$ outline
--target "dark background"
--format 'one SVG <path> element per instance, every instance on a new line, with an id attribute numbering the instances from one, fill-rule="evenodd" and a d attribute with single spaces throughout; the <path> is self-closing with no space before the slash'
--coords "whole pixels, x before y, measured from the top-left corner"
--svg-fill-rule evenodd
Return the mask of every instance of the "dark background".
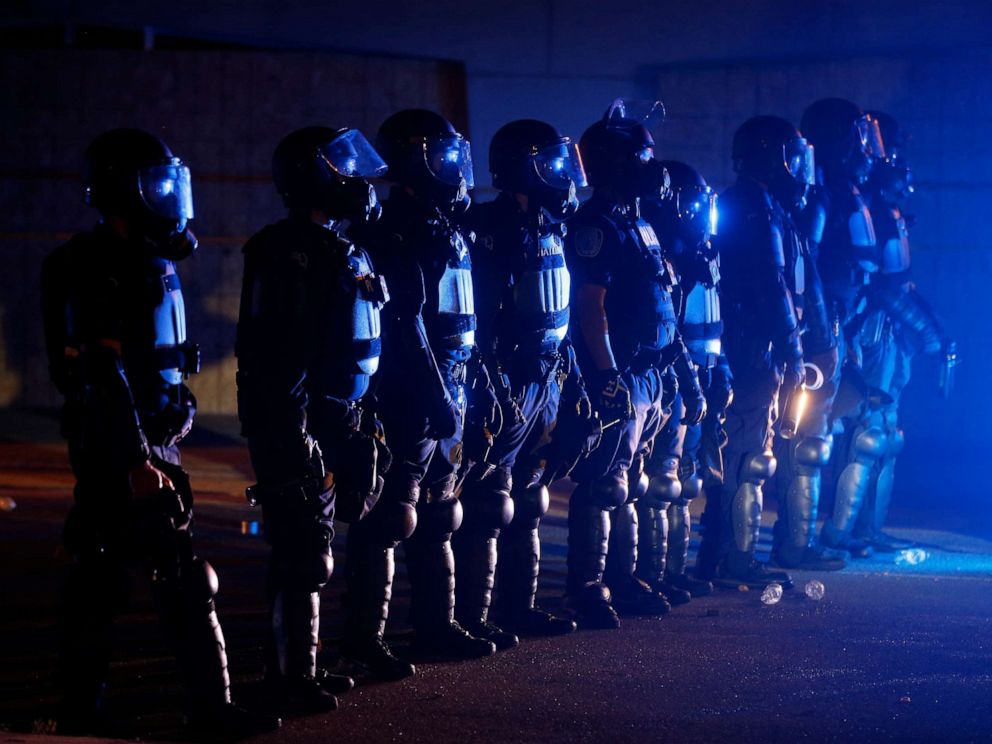
<path id="1" fill-rule="evenodd" d="M 984 444 L 992 407 L 986 371 L 992 363 L 988 300 L 992 275 L 989 216 L 992 199 L 992 39 L 992 6 L 985 2 L 952 2 L 712 0 L 702 4 L 617 0 L 458 2 L 451 0 L 326 3 L 265 0 L 202 2 L 6 2 L 0 17 L 0 405 L 55 408 L 58 398 L 47 380 L 38 313 L 37 278 L 41 258 L 70 234 L 93 223 L 78 181 L 82 149 L 100 130 L 133 125 L 159 133 L 192 167 L 201 251 L 182 266 L 194 339 L 205 348 L 205 372 L 192 381 L 204 412 L 233 413 L 233 333 L 240 282 L 240 246 L 248 235 L 282 211 L 268 178 L 270 153 L 281 135 L 310 123 L 360 127 L 371 139 L 384 117 L 409 105 L 439 109 L 473 140 L 480 199 L 489 198 L 486 150 L 492 133 L 510 118 L 547 118 L 575 138 L 618 96 L 658 97 L 667 104 L 668 120 L 656 133 L 661 157 L 686 159 L 721 189 L 731 182 L 729 143 L 735 127 L 751 114 L 775 113 L 797 121 L 805 105 L 822 96 L 839 95 L 895 115 L 914 135 L 909 153 L 918 181 L 913 238 L 916 282 L 942 314 L 963 358 L 956 397 L 947 404 L 936 397 L 937 364 L 918 358 L 902 412 L 909 439 L 898 486 L 904 498 L 949 506 L 974 527 L 989 526 Z"/>

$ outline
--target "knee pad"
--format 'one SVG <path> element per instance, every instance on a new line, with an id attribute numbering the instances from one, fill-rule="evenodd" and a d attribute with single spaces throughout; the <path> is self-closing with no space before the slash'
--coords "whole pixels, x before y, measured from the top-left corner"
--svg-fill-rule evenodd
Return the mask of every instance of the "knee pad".
<path id="1" fill-rule="evenodd" d="M 396 547 L 400 542 L 409 538 L 414 532 L 417 525 L 417 512 L 415 504 L 404 501 L 380 500 L 367 517 L 351 525 L 349 532 L 349 540 L 356 539 L 368 545 L 389 548 Z"/>
<path id="2" fill-rule="evenodd" d="M 905 434 L 903 429 L 897 427 L 888 434 L 888 449 L 887 453 L 889 457 L 895 458 L 903 451 L 905 443 Z"/>
<path id="3" fill-rule="evenodd" d="M 682 480 L 681 485 L 680 505 L 687 505 L 688 502 L 702 494 L 704 486 L 702 477 L 694 471 Z"/>
<path id="4" fill-rule="evenodd" d="M 630 485 L 627 503 L 635 502 L 643 498 L 647 495 L 649 489 L 650 479 L 646 472 L 642 469 L 635 473 L 633 478 L 630 478 Z"/>
<path id="5" fill-rule="evenodd" d="M 810 467 L 821 468 L 827 465 L 830 459 L 832 448 L 832 436 L 828 435 L 827 437 L 805 437 L 798 442 L 795 447 L 795 459 L 798 464 Z"/>
<path id="6" fill-rule="evenodd" d="M 654 475 L 650 480 L 646 496 L 644 500 L 647 505 L 653 508 L 664 508 L 670 503 L 675 503 L 680 500 L 682 493 L 682 484 L 674 473 L 665 471 Z"/>
<path id="7" fill-rule="evenodd" d="M 184 593 L 189 601 L 196 602 L 207 602 L 217 595 L 219 588 L 219 579 L 211 564 L 201 558 L 195 557 L 183 568 L 182 577 L 182 585 Z"/>
<path id="8" fill-rule="evenodd" d="M 756 484 L 760 484 L 774 476 L 776 471 L 777 463 L 775 457 L 768 451 L 748 456 L 745 457 L 742 475 L 742 480 Z"/>
<path id="9" fill-rule="evenodd" d="M 306 592 L 315 592 L 320 590 L 330 579 L 333 572 L 334 561 L 329 549 L 328 551 L 304 556 L 297 556 L 292 559 L 280 563 L 279 568 L 282 580 L 282 586 Z"/>
<path id="10" fill-rule="evenodd" d="M 479 481 L 473 482 L 463 490 L 462 500 L 465 514 L 464 529 L 479 531 L 499 530 L 509 525 L 514 516 L 514 502 L 504 484 L 499 480 L 492 482 L 487 477 Z"/>
<path id="11" fill-rule="evenodd" d="M 550 495 L 547 487 L 542 484 L 532 484 L 523 489 L 519 489 L 513 493 L 514 509 L 514 520 L 527 521 L 540 520 L 547 512 L 550 505 Z"/>
<path id="12" fill-rule="evenodd" d="M 588 497 L 591 503 L 603 509 L 612 510 L 627 502 L 629 492 L 627 474 L 625 470 L 617 473 L 610 473 L 594 480 L 588 485 Z"/>
<path id="13" fill-rule="evenodd" d="M 428 539 L 441 539 L 459 529 L 463 520 L 463 510 L 461 502 L 453 497 L 442 501 L 434 501 L 422 504 L 418 511 L 416 536 Z"/>
<path id="14" fill-rule="evenodd" d="M 856 456 L 861 456 L 869 459 L 876 460 L 882 457 L 886 452 L 888 445 L 888 441 L 884 431 L 880 428 L 873 426 L 856 433 L 853 440 L 853 449 Z"/>

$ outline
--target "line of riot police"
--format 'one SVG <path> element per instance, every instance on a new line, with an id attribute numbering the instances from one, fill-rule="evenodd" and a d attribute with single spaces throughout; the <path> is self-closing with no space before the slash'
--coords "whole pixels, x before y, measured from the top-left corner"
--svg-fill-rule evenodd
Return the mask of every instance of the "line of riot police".
<path id="1" fill-rule="evenodd" d="M 723 585 L 791 584 L 788 569 L 834 570 L 874 550 L 897 550 L 906 544 L 883 531 L 900 444 L 896 405 L 915 349 L 956 359 L 955 349 L 909 280 L 909 247 L 902 203 L 912 186 L 895 120 L 840 99 L 824 99 L 806 109 L 799 129 L 780 117 L 756 116 L 736 130 L 732 155 L 738 182 L 719 197 L 687 163 L 656 160 L 651 130 L 663 119 L 664 107 L 619 100 L 575 142 L 544 121 L 514 120 L 495 133 L 488 155 L 497 199 L 474 205 L 470 143 L 444 117 L 426 110 L 405 110 L 386 119 L 372 144 L 355 128 L 310 127 L 291 133 L 274 150 L 273 177 L 288 214 L 247 241 L 236 347 L 238 411 L 257 481 L 247 494 L 261 508 L 268 545 L 265 682 L 274 715 L 331 711 L 353 680 L 317 666 L 321 590 L 333 573 L 334 520 L 348 523 L 342 654 L 348 669 L 379 679 L 401 679 L 416 671 L 385 642 L 397 547 L 403 544 L 410 585 L 414 649 L 421 658 L 478 658 L 515 646 L 520 635 L 559 635 L 582 628 L 617 628 L 623 615 L 657 616 Z M 126 567 L 145 565 L 187 683 L 189 721 L 213 734 L 234 737 L 278 726 L 278 717 L 244 711 L 230 703 L 223 639 L 213 606 L 217 577 L 192 549 L 192 492 L 176 447 L 191 427 L 196 401 L 183 381 L 198 369 L 196 347 L 188 342 L 176 263 L 196 248 L 189 169 L 154 137 L 136 130 L 113 130 L 87 150 L 87 191 L 102 221 L 48 257 L 43 278 L 45 326 L 53 379 L 66 399 L 63 420 L 77 485 L 64 539 L 76 562 L 62 599 L 63 731 L 97 732 L 110 651 L 110 623 L 126 597 Z M 549 485 L 567 475 L 575 484 L 568 505 L 568 573 L 563 617 L 537 608 L 541 520 L 549 508 Z M 779 501 L 771 564 L 756 559 L 764 486 L 774 477 Z M 689 571 L 690 501 L 706 494 L 697 566 Z M 817 510 L 829 462 L 835 463 L 834 509 L 817 537 Z M 369 179 L 390 181 L 389 199 L 380 205 Z M 576 191 L 589 184 L 593 195 L 580 206 Z"/>

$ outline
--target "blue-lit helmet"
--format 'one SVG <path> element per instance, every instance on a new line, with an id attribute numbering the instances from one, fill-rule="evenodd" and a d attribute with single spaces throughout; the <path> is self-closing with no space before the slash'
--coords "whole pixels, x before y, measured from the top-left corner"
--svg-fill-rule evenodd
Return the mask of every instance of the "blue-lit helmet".
<path id="1" fill-rule="evenodd" d="M 879 111 L 867 111 L 866 116 L 877 123 L 884 146 L 885 157 L 874 162 L 868 184 L 868 190 L 879 195 L 883 202 L 891 204 L 902 204 L 914 191 L 913 174 L 905 159 L 905 147 L 909 137 L 893 116 Z"/>
<path id="2" fill-rule="evenodd" d="M 497 131 L 490 144 L 489 161 L 494 187 L 503 191 L 525 194 L 534 208 L 541 208 L 552 221 L 562 221 L 573 215 L 578 206 L 576 188 L 586 186 L 586 178 L 578 146 L 548 123 L 536 120 L 518 120 L 506 124 Z"/>
<path id="3" fill-rule="evenodd" d="M 812 104 L 803 112 L 800 127 L 806 137 L 816 147 L 818 164 L 828 178 L 833 172 L 861 184 L 868 178 L 874 159 L 881 159 L 885 157 L 884 147 L 877 123 L 866 116 L 859 106 L 849 100 L 838 98 L 825 98 Z"/>
<path id="4" fill-rule="evenodd" d="M 281 140 L 273 153 L 272 167 L 274 184 L 288 208 L 321 211 L 332 219 L 375 220 L 380 211 L 375 192 L 367 179 L 384 175 L 386 171 L 386 164 L 364 136 L 357 129 L 314 126 L 294 131 Z"/>
<path id="5" fill-rule="evenodd" d="M 653 160 L 655 142 L 647 124 L 660 123 L 664 116 L 664 108 L 660 102 L 651 102 L 649 106 L 638 106 L 618 98 L 608 109 L 603 118 L 592 125 L 584 133 L 580 141 L 580 149 L 590 184 L 595 187 L 605 187 L 613 189 L 624 198 L 634 198 L 644 192 L 648 181 L 653 181 L 653 175 L 646 166 Z"/>
<path id="6" fill-rule="evenodd" d="M 380 127 L 376 139 L 376 148 L 387 164 L 389 180 L 407 187 L 443 207 L 467 204 L 469 190 L 475 187 L 470 143 L 448 120 L 439 114 L 425 109 L 409 109 L 390 115 Z"/>
<path id="7" fill-rule="evenodd" d="M 734 170 L 741 175 L 749 177 L 765 184 L 776 199 L 786 207 L 799 206 L 804 203 L 809 187 L 815 183 L 814 148 L 791 123 L 781 117 L 764 115 L 750 118 L 735 131 L 732 144 L 732 157 Z"/>
<path id="8" fill-rule="evenodd" d="M 105 217 L 115 216 L 126 221 L 133 232 L 154 242 L 165 243 L 186 231 L 188 221 L 194 216 L 189 168 L 157 137 L 138 129 L 114 129 L 99 135 L 85 150 L 84 183 L 87 203 L 97 209 Z"/>

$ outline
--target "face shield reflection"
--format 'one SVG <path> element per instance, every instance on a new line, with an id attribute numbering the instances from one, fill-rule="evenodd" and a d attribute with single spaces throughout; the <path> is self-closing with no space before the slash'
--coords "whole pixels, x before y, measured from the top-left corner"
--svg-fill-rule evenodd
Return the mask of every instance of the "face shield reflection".
<path id="1" fill-rule="evenodd" d="M 352 178 L 370 178 L 383 175 L 387 170 L 386 164 L 365 137 L 357 130 L 351 129 L 319 148 L 319 154 L 329 168 L 340 176 Z"/>
<path id="2" fill-rule="evenodd" d="M 459 135 L 447 137 L 428 141 L 426 145 L 425 157 L 429 169 L 434 176 L 444 183 L 453 186 L 460 186 L 464 179 L 467 189 L 473 189 L 474 181 L 470 142 Z"/>
<path id="3" fill-rule="evenodd" d="M 865 125 L 866 135 L 862 138 L 867 154 L 876 159 L 883 160 L 886 158 L 886 154 L 883 140 L 877 119 L 867 115 L 863 121 Z"/>
<path id="4" fill-rule="evenodd" d="M 587 185 L 586 177 L 578 147 L 575 143 L 566 142 L 560 144 L 550 145 L 539 151 L 534 157 L 535 166 L 542 181 L 553 188 L 564 190 L 570 189 L 572 183 L 577 189 Z"/>
<path id="5" fill-rule="evenodd" d="M 676 202 L 679 218 L 691 224 L 693 228 L 709 237 L 717 234 L 718 215 L 718 194 L 709 186 L 696 186 L 694 187 L 681 187 L 676 193 Z"/>
<path id="6" fill-rule="evenodd" d="M 815 164 L 813 147 L 803 138 L 799 138 L 786 142 L 783 146 L 783 157 L 786 169 L 793 178 L 800 183 L 804 183 L 811 186 L 815 183 Z"/>
<path id="7" fill-rule="evenodd" d="M 179 158 L 173 158 L 169 164 L 147 167 L 139 170 L 139 191 L 146 205 L 157 215 L 183 223 L 193 218 L 194 214 L 192 197 L 190 171 Z"/>

